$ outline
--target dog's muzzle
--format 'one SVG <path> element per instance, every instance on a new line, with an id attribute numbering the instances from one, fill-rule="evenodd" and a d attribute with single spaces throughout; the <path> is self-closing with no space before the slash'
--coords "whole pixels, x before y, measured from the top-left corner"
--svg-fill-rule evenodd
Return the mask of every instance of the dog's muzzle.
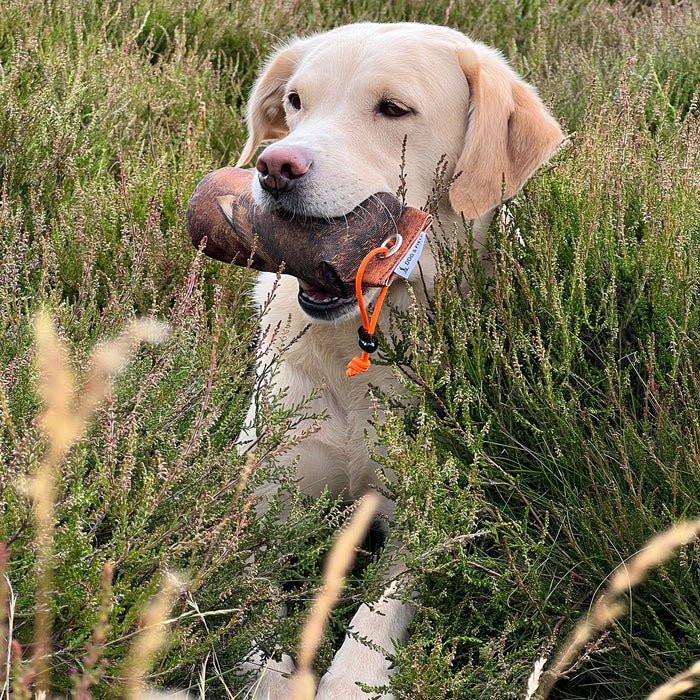
<path id="1" fill-rule="evenodd" d="M 362 287 L 384 287 L 389 285 L 400 268 L 412 254 L 416 257 L 418 240 L 432 222 L 430 215 L 418 209 L 403 206 L 397 198 L 388 193 L 379 193 L 370 197 L 345 216 L 327 219 L 301 218 L 274 211 L 263 210 L 254 202 L 251 187 L 255 170 L 226 167 L 205 176 L 190 198 L 187 211 L 188 231 L 193 244 L 198 248 L 204 240 L 203 252 L 212 258 L 263 271 L 286 273 L 341 298 L 354 296 L 355 278 L 362 259 L 373 249 L 383 245 L 391 248 L 391 257 L 375 257 L 368 266 L 362 279 Z"/>

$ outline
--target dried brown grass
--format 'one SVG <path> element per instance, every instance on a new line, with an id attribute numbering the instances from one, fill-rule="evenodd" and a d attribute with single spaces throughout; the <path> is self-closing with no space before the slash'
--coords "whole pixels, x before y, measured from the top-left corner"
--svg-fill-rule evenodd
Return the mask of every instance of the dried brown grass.
<path id="1" fill-rule="evenodd" d="M 698 677 L 700 677 L 700 661 L 698 661 L 683 672 L 677 675 L 658 687 L 648 696 L 647 700 L 669 700 L 691 689 L 696 686 Z"/>
<path id="2" fill-rule="evenodd" d="M 587 616 L 578 623 L 555 658 L 548 670 L 542 671 L 547 660 L 543 656 L 537 660 L 528 679 L 525 700 L 546 700 L 556 683 L 579 666 L 582 653 L 598 634 L 606 629 L 628 609 L 622 597 L 631 593 L 632 589 L 641 583 L 652 569 L 659 566 L 676 554 L 678 548 L 696 539 L 700 533 L 700 519 L 678 523 L 671 528 L 652 537 L 643 548 L 622 564 L 613 572 L 606 590 L 593 604 Z M 700 661 L 654 691 L 646 700 L 667 700 L 694 686 L 694 678 L 700 674 Z"/>
<path id="3" fill-rule="evenodd" d="M 315 694 L 316 684 L 312 669 L 313 660 L 324 635 L 329 616 L 336 604 L 344 586 L 346 575 L 355 558 L 356 550 L 368 530 L 377 508 L 378 498 L 375 494 L 368 494 L 359 503 L 356 510 L 347 526 L 342 529 L 329 554 L 324 571 L 322 585 L 305 625 L 302 630 L 300 642 L 300 649 L 297 659 L 297 671 L 294 678 L 295 692 L 292 700 L 312 700 Z"/>
<path id="4" fill-rule="evenodd" d="M 126 690 L 126 697 L 130 700 L 137 700 L 142 697 L 147 690 L 146 677 L 154 657 L 164 645 L 166 624 L 173 605 L 177 597 L 183 588 L 183 582 L 176 574 L 166 573 L 162 580 L 160 590 L 143 614 L 140 623 L 138 635 L 132 644 L 124 664 L 124 683 Z"/>
<path id="5" fill-rule="evenodd" d="M 51 692 L 50 674 L 52 615 L 52 562 L 54 550 L 56 482 L 58 469 L 70 448 L 83 436 L 89 421 L 95 410 L 111 391 L 113 378 L 126 364 L 141 342 L 161 342 L 167 333 L 163 323 L 148 319 L 136 320 L 115 340 L 100 346 L 93 352 L 87 379 L 80 391 L 76 392 L 77 383 L 64 344 L 60 341 L 48 314 L 44 312 L 37 315 L 35 322 L 36 352 L 36 365 L 39 376 L 39 391 L 44 407 L 39 421 L 47 442 L 47 449 L 34 475 L 25 482 L 25 490 L 31 498 L 36 525 L 36 565 L 37 581 L 34 611 L 34 640 L 29 674 L 36 696 Z M 6 639 L 11 639 L 11 625 L 5 624 L 8 629 Z M 9 594 L 3 590 L 2 597 L 7 599 Z"/>

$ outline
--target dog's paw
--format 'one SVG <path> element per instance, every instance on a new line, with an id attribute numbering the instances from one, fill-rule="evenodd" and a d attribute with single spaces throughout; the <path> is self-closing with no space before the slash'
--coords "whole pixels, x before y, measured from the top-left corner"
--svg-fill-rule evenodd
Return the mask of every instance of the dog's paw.
<path id="1" fill-rule="evenodd" d="M 269 675 L 265 675 L 257 679 L 254 685 L 251 689 L 251 695 L 247 696 L 252 700 L 290 700 L 294 697 L 293 686 L 289 679 L 285 678 L 273 678 Z"/>
<path id="2" fill-rule="evenodd" d="M 295 670 L 294 662 L 289 655 L 283 655 L 280 661 L 267 660 L 245 697 L 251 700 L 290 700 L 293 696 L 293 683 L 291 676 Z"/>
<path id="3" fill-rule="evenodd" d="M 395 696 L 390 693 L 381 694 L 376 692 L 362 690 L 356 683 L 348 678 L 342 679 L 337 678 L 327 682 L 323 680 L 315 696 L 315 700 L 396 700 Z"/>
<path id="4" fill-rule="evenodd" d="M 396 700 L 394 696 L 388 692 L 382 693 L 364 691 L 361 686 L 376 688 L 388 688 L 392 672 L 387 655 L 378 650 L 366 646 L 352 637 L 347 637 L 335 656 L 331 665 L 320 681 L 315 700 Z"/>

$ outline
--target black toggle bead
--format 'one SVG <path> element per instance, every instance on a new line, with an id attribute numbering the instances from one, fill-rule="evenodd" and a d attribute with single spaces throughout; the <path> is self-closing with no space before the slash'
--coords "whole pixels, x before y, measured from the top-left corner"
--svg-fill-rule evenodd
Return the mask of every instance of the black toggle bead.
<path id="1" fill-rule="evenodd" d="M 358 342 L 361 350 L 368 353 L 373 353 L 379 348 L 379 342 L 375 334 L 370 334 L 362 325 L 358 330 Z"/>

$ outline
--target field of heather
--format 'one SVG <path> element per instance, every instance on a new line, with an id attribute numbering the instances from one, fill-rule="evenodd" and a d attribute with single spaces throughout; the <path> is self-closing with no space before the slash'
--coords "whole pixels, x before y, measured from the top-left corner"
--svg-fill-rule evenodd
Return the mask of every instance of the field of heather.
<path id="1" fill-rule="evenodd" d="M 500 49 L 541 94 L 571 139 L 509 205 L 513 221 L 494 220 L 488 243 L 495 274 L 485 277 L 471 249 L 453 244 L 453 232 L 435 230 L 431 243 L 441 262 L 437 291 L 429 306 L 384 321 L 383 362 L 393 365 L 405 395 L 377 395 L 377 461 L 396 472 L 396 537 L 403 543 L 417 610 L 409 642 L 398 649 L 391 691 L 398 700 L 484 699 L 633 700 L 670 681 L 653 699 L 700 696 L 692 687 L 700 654 L 700 551 L 693 527 L 647 545 L 656 534 L 700 515 L 700 9 L 698 1 L 631 2 L 564 0 L 452 1 L 296 0 L 1 0 L 0 25 L 0 699 L 139 697 L 141 685 L 188 690 L 194 698 L 245 698 L 248 681 L 235 670 L 255 638 L 266 651 L 295 650 L 328 552 L 350 509 L 329 495 L 316 502 L 292 492 L 291 516 L 278 525 L 275 506 L 264 518 L 255 518 L 253 490 L 262 480 L 290 478 L 274 465 L 306 407 L 286 410 L 250 366 L 268 332 L 248 296 L 253 273 L 203 258 L 189 243 L 185 218 L 188 198 L 205 172 L 234 163 L 245 141 L 244 104 L 260 64 L 280 40 L 357 20 L 427 22 L 451 26 Z M 363 552 L 350 575 L 314 664 L 323 672 L 359 601 L 381 594 L 389 554 Z M 254 450 L 239 456 L 235 441 L 254 393 L 266 425 Z"/>

